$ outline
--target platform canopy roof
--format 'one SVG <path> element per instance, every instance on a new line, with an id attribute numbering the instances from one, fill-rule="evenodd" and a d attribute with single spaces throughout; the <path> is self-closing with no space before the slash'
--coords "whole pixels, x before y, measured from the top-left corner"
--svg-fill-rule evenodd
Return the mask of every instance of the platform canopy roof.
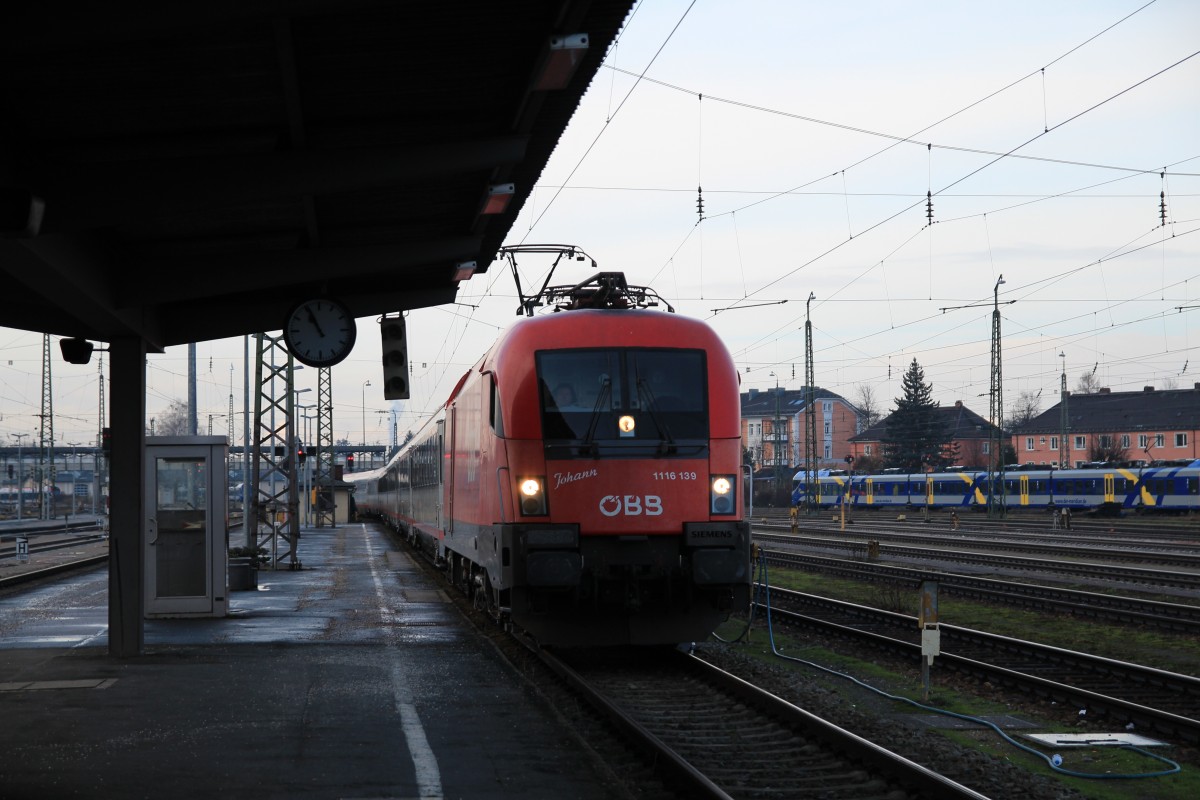
<path id="1" fill-rule="evenodd" d="M 140 336 L 150 349 L 280 329 L 287 309 L 303 298 L 333 295 L 362 317 L 451 302 L 457 294 L 456 265 L 473 261 L 486 271 L 631 8 L 634 0 L 509 0 L 489 3 L 352 0 L 70 3 L 46 0 L 7 9 L 0 31 L 0 273 L 4 281 L 0 326 L 103 341 Z M 511 184 L 515 192 L 501 213 L 483 214 L 490 188 Z"/>

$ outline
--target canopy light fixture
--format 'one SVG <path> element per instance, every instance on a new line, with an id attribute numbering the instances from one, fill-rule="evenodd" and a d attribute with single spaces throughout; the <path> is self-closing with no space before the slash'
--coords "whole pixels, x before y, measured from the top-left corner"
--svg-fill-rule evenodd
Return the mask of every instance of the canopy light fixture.
<path id="1" fill-rule="evenodd" d="M 560 90 L 566 88 L 578 68 L 588 49 L 588 34 L 574 34 L 570 35 L 551 37 L 534 81 L 534 91 Z"/>
<path id="2" fill-rule="evenodd" d="M 452 279 L 455 283 L 470 279 L 476 273 L 477 261 L 465 261 L 456 263 Z"/>
<path id="3" fill-rule="evenodd" d="M 486 215 L 497 215 L 505 212 L 515 192 L 515 184 L 510 183 L 491 185 L 488 190 L 481 214 Z"/>

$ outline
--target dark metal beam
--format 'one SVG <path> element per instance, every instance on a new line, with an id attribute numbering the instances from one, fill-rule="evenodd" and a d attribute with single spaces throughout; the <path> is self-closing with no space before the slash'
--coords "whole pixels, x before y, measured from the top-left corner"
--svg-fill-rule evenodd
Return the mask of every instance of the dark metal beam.
<path id="1" fill-rule="evenodd" d="M 527 138 L 513 136 L 421 146 L 364 147 L 335 150 L 308 150 L 266 154 L 171 160 L 169 166 L 160 160 L 93 164 L 57 164 L 30 160 L 22 177 L 31 190 L 46 201 L 46 229 L 57 233 L 115 226 L 136 226 L 142 221 L 279 199 L 348 192 L 405 185 L 410 182 L 480 170 L 489 171 L 501 164 L 516 163 L 526 156 Z"/>

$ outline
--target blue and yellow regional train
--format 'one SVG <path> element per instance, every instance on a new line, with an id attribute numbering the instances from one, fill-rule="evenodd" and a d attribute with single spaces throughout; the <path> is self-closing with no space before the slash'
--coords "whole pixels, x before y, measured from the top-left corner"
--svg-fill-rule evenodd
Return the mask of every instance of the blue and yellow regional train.
<path id="1" fill-rule="evenodd" d="M 1200 512 L 1200 460 L 1184 460 L 1133 468 L 1104 464 L 1077 469 L 1030 468 L 1026 466 L 1006 468 L 1004 476 L 1005 506 L 1011 509 L 1047 510 L 1058 508 L 1114 514 L 1125 512 Z M 848 506 L 871 509 L 949 508 L 986 510 L 989 493 L 988 472 L 973 469 L 953 468 L 940 472 L 907 474 L 893 473 L 850 475 L 842 471 L 821 471 L 817 473 L 819 506 L 826 507 Z M 803 506 L 808 498 L 807 471 L 801 470 L 793 476 L 792 504 Z"/>

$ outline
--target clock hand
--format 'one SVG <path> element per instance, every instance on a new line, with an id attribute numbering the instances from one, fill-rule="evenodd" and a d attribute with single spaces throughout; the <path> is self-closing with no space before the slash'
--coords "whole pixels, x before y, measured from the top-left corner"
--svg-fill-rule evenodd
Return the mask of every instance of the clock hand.
<path id="1" fill-rule="evenodd" d="M 320 337 L 324 338 L 325 334 L 311 308 L 306 309 L 308 318 L 315 328 Z"/>

